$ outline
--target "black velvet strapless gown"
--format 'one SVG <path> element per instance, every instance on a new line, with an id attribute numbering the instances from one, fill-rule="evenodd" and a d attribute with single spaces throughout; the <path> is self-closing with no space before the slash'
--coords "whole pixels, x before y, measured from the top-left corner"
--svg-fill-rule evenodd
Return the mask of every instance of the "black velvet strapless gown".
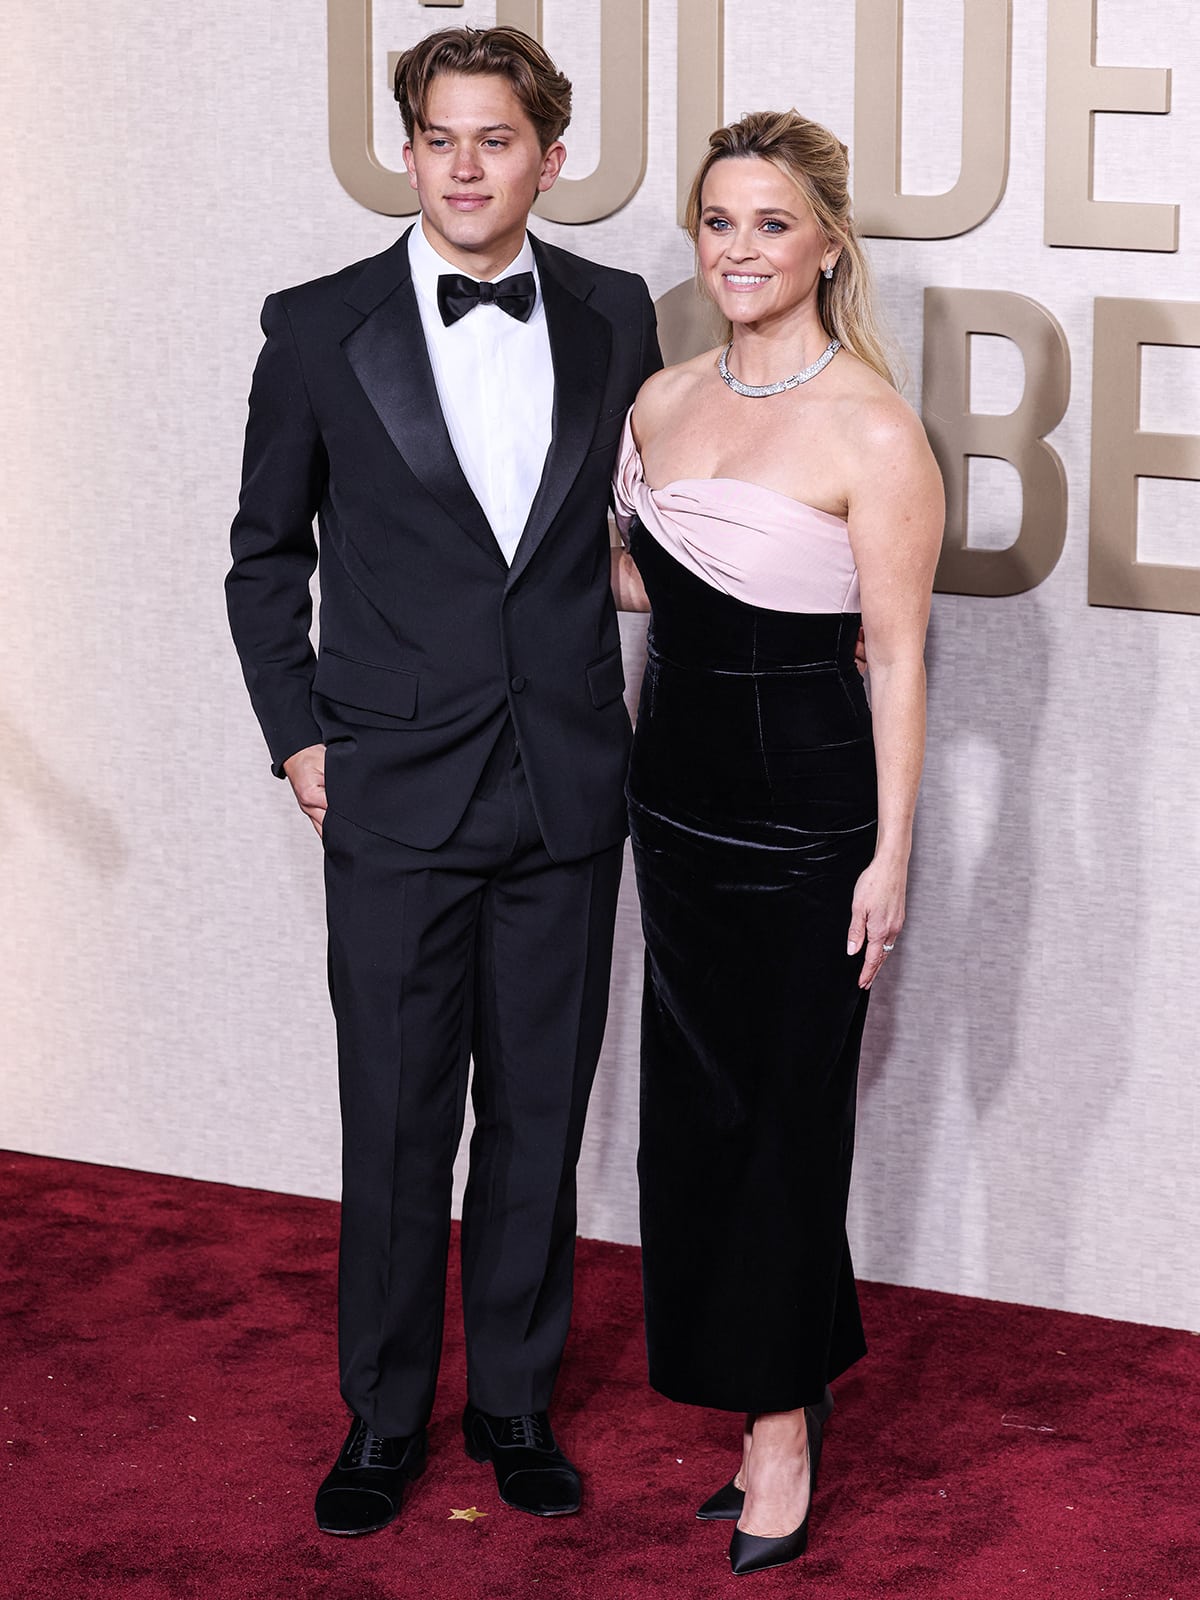
<path id="1" fill-rule="evenodd" d="M 857 986 L 863 957 L 845 955 L 854 885 L 874 853 L 877 799 L 870 712 L 854 660 L 859 614 L 768 611 L 722 592 L 691 572 L 634 519 L 631 548 L 652 603 L 649 645 L 628 785 L 632 838 L 647 949 L 642 1030 L 641 1221 L 650 1376 L 653 1387 L 674 1400 L 739 1411 L 792 1409 L 820 1401 L 824 1386 L 866 1352 L 845 1228 L 854 1136 L 857 1067 L 868 994 Z"/>

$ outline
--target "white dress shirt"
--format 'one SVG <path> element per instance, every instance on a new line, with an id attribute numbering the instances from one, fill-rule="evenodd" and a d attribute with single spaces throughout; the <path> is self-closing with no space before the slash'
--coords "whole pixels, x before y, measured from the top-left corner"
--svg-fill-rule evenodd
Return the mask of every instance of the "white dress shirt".
<path id="1" fill-rule="evenodd" d="M 554 379 L 547 324 L 534 255 L 527 235 L 516 258 L 496 278 L 532 271 L 539 290 L 531 319 L 524 324 L 495 305 L 480 304 L 447 328 L 437 304 L 437 277 L 462 271 L 436 252 L 419 221 L 408 236 L 412 278 L 442 410 L 454 450 L 468 482 L 488 520 L 506 561 L 511 564 L 540 481 L 552 434 Z"/>

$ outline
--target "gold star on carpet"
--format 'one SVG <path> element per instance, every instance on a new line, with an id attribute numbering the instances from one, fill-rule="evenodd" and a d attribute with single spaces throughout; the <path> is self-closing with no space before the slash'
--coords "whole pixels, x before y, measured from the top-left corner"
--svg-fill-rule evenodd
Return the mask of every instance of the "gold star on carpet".
<path id="1" fill-rule="evenodd" d="M 489 1515 L 480 1511 L 475 1506 L 464 1509 L 451 1509 L 448 1520 L 460 1520 L 472 1523 Z"/>

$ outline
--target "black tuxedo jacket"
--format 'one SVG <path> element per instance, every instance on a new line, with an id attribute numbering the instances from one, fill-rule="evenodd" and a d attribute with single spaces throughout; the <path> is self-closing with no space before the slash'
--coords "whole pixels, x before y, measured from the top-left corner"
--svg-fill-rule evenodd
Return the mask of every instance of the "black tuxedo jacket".
<path id="1" fill-rule="evenodd" d="M 608 501 L 611 470 L 625 414 L 644 378 L 660 365 L 652 302 L 641 279 L 534 241 L 554 369 L 553 439 L 534 501 L 510 569 L 454 454 L 440 407 L 411 279 L 406 235 L 381 255 L 267 299 L 261 320 L 266 337 L 250 393 L 240 509 L 232 527 L 233 564 L 226 585 L 231 626 L 248 687 L 278 774 L 291 753 L 323 741 L 330 808 L 374 832 L 422 849 L 443 844 L 461 818 L 507 712 L 512 719 L 544 841 L 555 860 L 576 859 L 619 841 L 624 831 L 623 779 L 629 741 L 618 630 L 609 589 Z M 312 650 L 309 584 L 319 554 L 313 518 L 319 525 L 320 644 Z"/>

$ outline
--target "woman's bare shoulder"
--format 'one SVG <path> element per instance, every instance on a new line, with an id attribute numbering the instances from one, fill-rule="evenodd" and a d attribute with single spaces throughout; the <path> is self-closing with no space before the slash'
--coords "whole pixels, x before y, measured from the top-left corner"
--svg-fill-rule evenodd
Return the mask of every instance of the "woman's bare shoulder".
<path id="1" fill-rule="evenodd" d="M 862 448 L 878 453 L 907 455 L 917 448 L 924 453 L 928 448 L 924 428 L 919 417 L 905 398 L 879 374 L 856 357 L 852 364 L 848 363 L 841 395 L 845 432 L 848 442 L 856 449 Z"/>
<path id="2" fill-rule="evenodd" d="M 696 387 L 705 382 L 715 369 L 719 350 L 714 349 L 682 363 L 663 368 L 644 382 L 635 401 L 632 418 L 635 437 L 640 445 L 657 430 L 671 413 L 687 402 Z"/>
<path id="3" fill-rule="evenodd" d="M 889 522 L 897 502 L 936 509 L 941 503 L 941 477 L 920 418 L 905 398 L 874 370 L 856 360 L 853 372 L 846 372 L 835 448 L 844 470 L 852 522 L 861 526 L 862 515 L 873 507 L 887 509 Z"/>

